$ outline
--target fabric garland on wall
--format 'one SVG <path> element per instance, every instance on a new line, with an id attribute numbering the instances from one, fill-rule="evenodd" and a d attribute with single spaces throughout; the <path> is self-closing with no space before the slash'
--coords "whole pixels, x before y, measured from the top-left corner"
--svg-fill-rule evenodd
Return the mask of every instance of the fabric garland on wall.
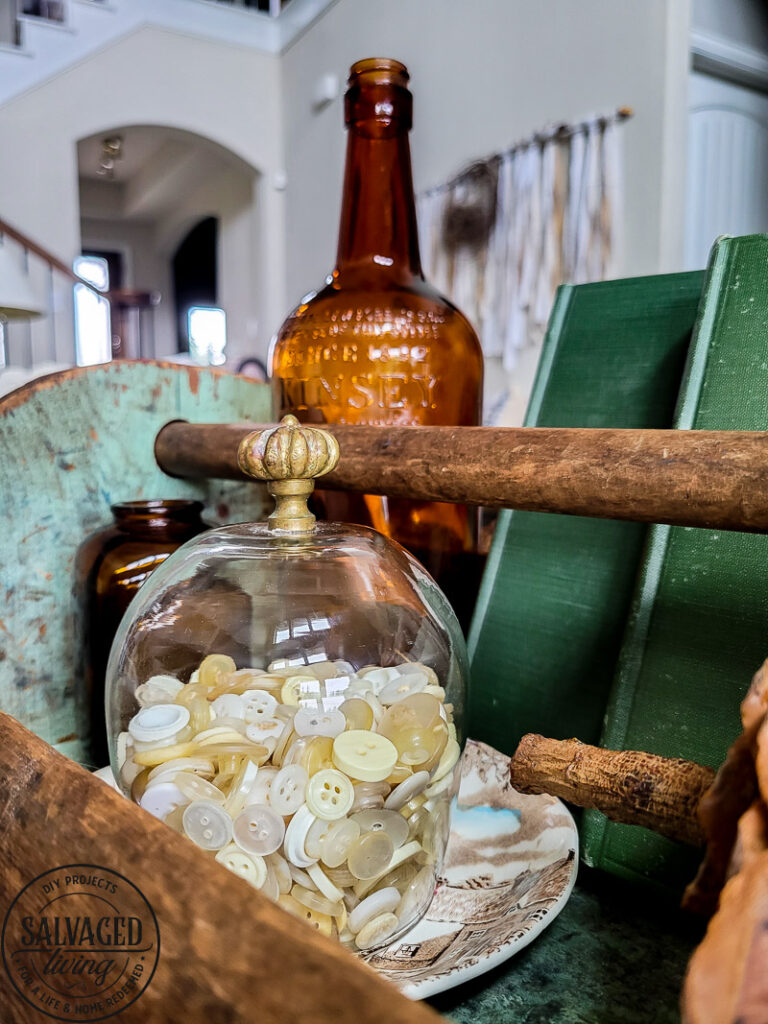
<path id="1" fill-rule="evenodd" d="M 500 364 L 513 381 L 522 356 L 535 367 L 529 350 L 539 351 L 557 286 L 562 282 L 583 283 L 613 276 L 621 205 L 617 124 L 632 113 L 625 109 L 610 117 L 594 117 L 573 126 L 560 126 L 537 134 L 502 153 L 476 163 L 445 184 L 421 193 L 416 201 L 425 275 L 466 314 L 480 334 L 486 359 Z M 487 421 L 498 421 L 486 396 Z M 495 407 L 505 398 L 501 393 L 491 397 Z"/>

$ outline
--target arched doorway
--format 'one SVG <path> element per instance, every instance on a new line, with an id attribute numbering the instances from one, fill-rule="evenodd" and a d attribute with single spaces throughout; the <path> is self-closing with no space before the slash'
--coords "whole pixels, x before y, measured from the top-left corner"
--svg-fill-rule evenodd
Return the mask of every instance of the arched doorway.
<path id="1" fill-rule="evenodd" d="M 152 348 L 142 342 L 141 350 L 121 339 L 113 340 L 113 353 L 122 355 L 188 359 L 187 307 L 191 304 L 222 307 L 226 317 L 228 363 L 235 365 L 250 352 L 249 325 L 259 321 L 251 284 L 256 273 L 256 170 L 228 149 L 202 136 L 166 125 L 113 126 L 77 142 L 82 251 L 105 261 L 116 280 L 109 283 L 125 290 L 129 301 L 152 303 Z"/>

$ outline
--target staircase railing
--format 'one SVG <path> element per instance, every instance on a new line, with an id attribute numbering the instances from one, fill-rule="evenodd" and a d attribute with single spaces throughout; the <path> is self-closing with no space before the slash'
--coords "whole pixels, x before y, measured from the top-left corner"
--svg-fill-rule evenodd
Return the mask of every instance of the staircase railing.
<path id="1" fill-rule="evenodd" d="M 111 324 L 110 358 L 142 358 L 155 356 L 153 310 L 158 298 L 153 293 L 126 289 L 99 290 L 51 252 L 0 217 L 0 243 L 15 247 L 12 255 L 25 275 L 43 313 L 40 318 L 0 322 L 0 392 L 6 391 L 1 378 L 12 370 L 20 371 L 13 378 L 20 383 L 37 375 L 77 364 L 74 286 L 80 286 L 109 303 Z"/>

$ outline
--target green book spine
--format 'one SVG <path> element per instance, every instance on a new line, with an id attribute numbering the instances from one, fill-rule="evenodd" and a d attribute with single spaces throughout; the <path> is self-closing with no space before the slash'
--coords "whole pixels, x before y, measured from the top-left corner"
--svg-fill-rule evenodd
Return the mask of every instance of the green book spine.
<path id="1" fill-rule="evenodd" d="M 740 729 L 739 704 L 753 674 L 768 653 L 768 536 L 655 526 L 650 531 L 601 739 L 604 748 L 640 749 L 717 767 Z M 768 425 L 768 235 L 721 239 L 714 247 L 675 419 L 676 428 L 762 430 Z M 692 878 L 700 854 L 642 829 L 611 823 L 595 811 L 585 814 L 583 828 L 583 855 L 586 862 L 624 876 L 678 887 Z"/>
<path id="2" fill-rule="evenodd" d="M 560 738 L 575 735 L 594 743 L 599 736 L 646 530 L 641 524 L 601 521 L 577 517 L 506 511 L 500 515 L 469 636 L 472 682 L 469 695 L 468 733 L 510 753 L 523 733 L 533 731 Z M 704 277 L 698 272 L 562 287 L 557 294 L 525 422 L 527 426 L 669 427 L 671 422 Z"/>

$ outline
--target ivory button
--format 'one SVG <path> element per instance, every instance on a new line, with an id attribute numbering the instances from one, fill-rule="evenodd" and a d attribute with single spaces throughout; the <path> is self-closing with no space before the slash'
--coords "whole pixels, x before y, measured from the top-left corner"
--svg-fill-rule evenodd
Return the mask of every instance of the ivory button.
<path id="1" fill-rule="evenodd" d="M 299 736 L 321 736 L 334 738 L 346 729 L 346 720 L 343 714 L 338 710 L 325 711 L 300 708 L 296 713 L 293 720 L 294 729 Z"/>
<path id="2" fill-rule="evenodd" d="M 367 923 L 355 937 L 355 943 L 359 950 L 366 950 L 383 943 L 396 931 L 399 925 L 399 918 L 391 912 L 382 914 Z"/>
<path id="3" fill-rule="evenodd" d="M 398 759 L 398 753 L 394 744 L 380 734 L 365 730 L 352 730 L 340 734 L 333 742 L 333 761 L 338 769 L 353 778 L 363 781 L 379 781 L 387 778 Z"/>
<path id="4" fill-rule="evenodd" d="M 221 807 L 209 801 L 196 801 L 187 806 L 183 815 L 183 827 L 186 834 L 190 839 L 203 849 L 211 851 L 221 849 L 229 844 L 232 838 L 232 820 Z"/>
<path id="5" fill-rule="evenodd" d="M 238 814 L 233 823 L 233 840 L 245 853 L 263 856 L 276 852 L 282 844 L 286 829 L 283 819 L 272 808 L 262 805 L 253 805 L 246 808 Z"/>
<path id="6" fill-rule="evenodd" d="M 303 737 L 306 741 L 300 756 L 300 762 L 310 777 L 315 775 L 319 771 L 333 768 L 333 739 L 325 736 L 315 736 L 313 737 Z"/>
<path id="7" fill-rule="evenodd" d="M 291 876 L 288 863 L 279 853 L 276 852 L 266 857 L 267 864 L 274 871 L 280 894 L 289 893 L 292 887 L 293 882 Z"/>
<path id="8" fill-rule="evenodd" d="M 346 724 L 346 728 L 350 730 L 370 730 L 374 720 L 373 711 L 371 707 L 365 700 L 356 697 L 352 697 L 343 702 L 339 709 L 344 716 Z"/>
<path id="9" fill-rule="evenodd" d="M 332 903 L 338 906 L 343 899 L 344 893 L 329 878 L 318 864 L 313 864 L 307 868 L 307 873 L 312 880 L 318 891 Z"/>
<path id="10" fill-rule="evenodd" d="M 279 774 L 279 769 L 266 765 L 260 767 L 255 780 L 250 790 L 246 799 L 248 804 L 271 804 L 270 798 L 271 790 L 274 779 Z"/>
<path id="11" fill-rule="evenodd" d="M 394 789 L 385 800 L 384 806 L 388 809 L 398 811 L 403 807 L 414 797 L 422 793 L 430 781 L 429 773 L 425 771 L 417 771 Z"/>
<path id="12" fill-rule="evenodd" d="M 321 689 L 319 680 L 312 675 L 294 675 L 287 678 L 281 690 L 281 703 L 296 706 L 310 704 L 318 706 Z"/>
<path id="13" fill-rule="evenodd" d="M 359 824 L 348 818 L 344 818 L 331 823 L 320 845 L 320 858 L 325 865 L 330 868 L 338 868 L 346 861 L 349 850 L 352 845 L 359 837 L 361 833 Z"/>
<path id="14" fill-rule="evenodd" d="M 359 880 L 371 879 L 383 873 L 390 863 L 395 852 L 394 845 L 390 837 L 383 833 L 369 832 L 362 834 L 352 845 L 349 850 L 347 860 L 349 871 Z"/>
<path id="15" fill-rule="evenodd" d="M 232 674 L 236 669 L 236 665 L 233 659 L 227 655 L 219 654 L 212 654 L 204 658 L 198 669 L 200 682 L 204 685 L 209 686 L 215 686 L 221 682 L 223 678 Z"/>
<path id="16" fill-rule="evenodd" d="M 250 792 L 258 776 L 259 769 L 258 765 L 249 759 L 245 759 L 233 779 L 229 787 L 224 807 L 228 814 L 233 818 L 245 807 L 246 801 L 250 802 Z"/>
<path id="17" fill-rule="evenodd" d="M 367 878 L 362 878 L 354 885 L 354 892 L 361 899 L 368 894 L 384 876 L 416 855 L 423 852 L 420 843 L 412 840 L 408 842 L 401 847 L 394 851 L 389 862 L 377 875 Z"/>
<path id="18" fill-rule="evenodd" d="M 171 739 L 188 725 L 190 718 L 190 712 L 186 707 L 173 703 L 151 704 L 141 709 L 131 720 L 128 726 L 128 730 L 133 738 L 139 742 L 154 742 Z"/>
<path id="19" fill-rule="evenodd" d="M 320 914 L 332 917 L 340 913 L 340 905 L 329 900 L 320 893 L 305 888 L 299 885 L 294 885 L 291 894 L 296 901 L 307 908 Z"/>
<path id="20" fill-rule="evenodd" d="M 304 798 L 309 778 L 305 769 L 299 765 L 295 764 L 282 768 L 271 784 L 269 797 L 271 806 L 279 814 L 286 816 L 293 814 L 304 804 Z"/>
<path id="21" fill-rule="evenodd" d="M 188 799 L 187 803 L 196 800 L 207 800 L 220 805 L 224 804 L 225 796 L 216 786 L 190 772 L 179 771 L 174 777 L 174 783 Z"/>
<path id="22" fill-rule="evenodd" d="M 306 791 L 306 804 L 316 817 L 331 821 L 342 818 L 350 811 L 355 799 L 355 792 L 352 784 L 348 778 L 340 772 L 334 769 L 320 770 L 310 778 Z"/>
<path id="23" fill-rule="evenodd" d="M 427 685 L 427 677 L 419 673 L 412 673 L 407 675 L 403 675 L 387 683 L 378 694 L 378 698 L 383 705 L 391 705 L 424 690 Z"/>
<path id="24" fill-rule="evenodd" d="M 409 827 L 407 821 L 396 811 L 383 809 L 381 810 L 366 810 L 355 814 L 351 819 L 359 825 L 362 833 L 371 832 L 379 832 L 388 835 L 396 849 L 404 843 L 408 837 Z"/>
<path id="25" fill-rule="evenodd" d="M 316 819 L 306 804 L 302 804 L 291 820 L 286 829 L 283 850 L 285 856 L 289 863 L 299 868 L 306 868 L 315 862 L 315 858 L 309 857 L 304 846 L 309 829 Z"/>
<path id="26" fill-rule="evenodd" d="M 183 684 L 176 677 L 169 675 L 155 675 L 137 688 L 135 696 L 141 706 L 147 706 L 152 704 L 173 702 L 178 694 L 183 688 Z"/>
<path id="27" fill-rule="evenodd" d="M 255 722 L 263 718 L 272 718 L 278 706 L 278 701 L 272 694 L 262 689 L 252 689 L 244 692 L 241 698 L 244 710 L 244 717 L 247 722 Z"/>
<path id="28" fill-rule="evenodd" d="M 139 804 L 142 808 L 160 820 L 164 820 L 169 813 L 177 808 L 189 803 L 190 799 L 174 782 L 166 781 L 160 781 L 153 783 L 149 783 L 140 799 Z"/>
<path id="29" fill-rule="evenodd" d="M 262 856 L 249 856 L 232 843 L 216 854 L 215 860 L 233 873 L 247 881 L 255 888 L 261 888 L 267 880 L 267 868 Z"/>
<path id="30" fill-rule="evenodd" d="M 348 916 L 347 925 L 351 932 L 357 933 L 374 918 L 383 913 L 391 913 L 397 908 L 401 901 L 401 895 L 398 889 L 394 887 L 388 887 L 376 891 L 360 902 Z"/>
<path id="31" fill-rule="evenodd" d="M 243 719 L 245 716 L 245 707 L 242 696 L 230 693 L 228 693 L 218 697 L 210 704 L 217 719 L 223 717 L 238 719 Z"/>

